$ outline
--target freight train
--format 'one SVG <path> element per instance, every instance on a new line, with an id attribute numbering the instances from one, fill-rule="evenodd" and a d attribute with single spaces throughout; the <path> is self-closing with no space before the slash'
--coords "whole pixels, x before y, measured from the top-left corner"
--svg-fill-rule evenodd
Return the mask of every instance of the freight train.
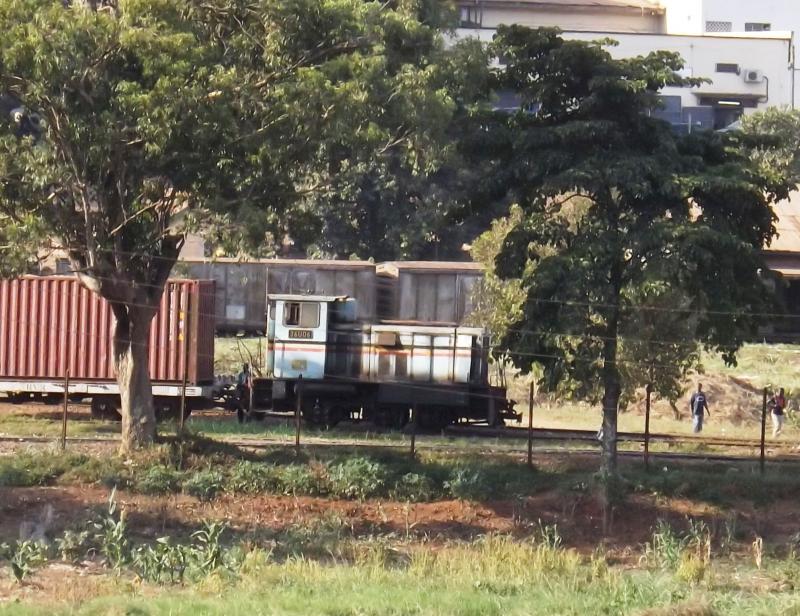
<path id="1" fill-rule="evenodd" d="M 330 427 L 344 419 L 364 419 L 383 426 L 403 427 L 415 408 L 417 425 L 434 430 L 460 420 L 497 424 L 516 416 L 503 388 L 489 384 L 489 342 L 481 328 L 467 327 L 454 322 L 364 318 L 355 299 L 346 295 L 270 294 L 265 298 L 266 310 L 262 327 L 266 351 L 261 378 L 249 379 L 246 387 L 233 387 L 230 377 L 221 378 L 213 373 L 215 317 L 214 281 L 170 280 L 153 323 L 150 339 L 150 369 L 158 415 L 176 415 L 185 394 L 188 410 L 222 404 L 241 413 L 300 412 L 309 424 Z M 118 415 L 119 393 L 114 377 L 111 353 L 112 313 L 107 303 L 81 286 L 74 277 L 28 277 L 0 282 L 0 389 L 13 403 L 31 400 L 56 401 L 64 396 L 91 400 L 92 415 L 103 417 Z"/>

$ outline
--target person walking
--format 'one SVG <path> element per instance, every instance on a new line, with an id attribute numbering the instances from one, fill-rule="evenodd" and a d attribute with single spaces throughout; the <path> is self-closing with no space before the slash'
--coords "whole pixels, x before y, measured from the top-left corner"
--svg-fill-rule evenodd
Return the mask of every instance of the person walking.
<path id="1" fill-rule="evenodd" d="M 242 371 L 237 376 L 236 388 L 237 396 L 237 418 L 240 424 L 250 419 L 249 414 L 249 401 L 251 382 L 251 374 L 249 364 L 245 363 L 242 367 Z"/>
<path id="2" fill-rule="evenodd" d="M 703 430 L 704 414 L 704 410 L 710 418 L 710 411 L 708 405 L 706 394 L 702 391 L 702 383 L 698 383 L 697 391 L 691 396 L 690 403 L 690 411 L 692 415 L 694 433 L 699 433 Z"/>
<path id="3" fill-rule="evenodd" d="M 777 438 L 781 433 L 784 426 L 785 418 L 784 414 L 786 406 L 786 401 L 784 392 L 784 388 L 780 388 L 779 392 L 773 395 L 772 399 L 770 400 L 771 414 L 773 426 L 773 438 Z"/>

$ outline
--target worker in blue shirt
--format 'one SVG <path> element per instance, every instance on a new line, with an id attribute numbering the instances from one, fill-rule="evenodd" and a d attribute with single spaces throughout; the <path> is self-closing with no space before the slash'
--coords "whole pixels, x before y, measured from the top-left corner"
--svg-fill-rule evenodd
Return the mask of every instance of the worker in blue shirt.
<path id="1" fill-rule="evenodd" d="M 690 403 L 690 410 L 693 422 L 693 432 L 698 433 L 702 431 L 704 418 L 704 410 L 710 418 L 710 411 L 708 405 L 706 394 L 702 391 L 702 383 L 698 383 L 697 391 L 691 396 Z"/>

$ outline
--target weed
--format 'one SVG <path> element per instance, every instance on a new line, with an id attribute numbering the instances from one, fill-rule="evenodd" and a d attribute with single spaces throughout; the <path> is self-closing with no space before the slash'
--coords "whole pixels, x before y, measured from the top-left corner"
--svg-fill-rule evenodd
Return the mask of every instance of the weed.
<path id="1" fill-rule="evenodd" d="M 430 501 L 436 498 L 441 492 L 434 480 L 427 476 L 416 473 L 406 473 L 399 478 L 390 492 L 391 497 L 396 500 L 414 502 L 421 502 Z"/>
<path id="2" fill-rule="evenodd" d="M 92 524 L 95 532 L 94 537 L 100 548 L 101 554 L 105 557 L 106 561 L 111 568 L 118 570 L 129 561 L 129 540 L 127 534 L 127 527 L 124 510 L 119 512 L 116 501 L 116 491 L 112 490 L 108 503 L 107 514 L 101 517 Z"/>
<path id="3" fill-rule="evenodd" d="M 46 550 L 46 546 L 40 542 L 29 540 L 18 541 L 14 547 L 10 561 L 10 565 L 12 573 L 17 582 L 21 582 L 37 567 L 45 563 L 47 559 Z"/>
<path id="4" fill-rule="evenodd" d="M 764 551 L 763 540 L 761 536 L 757 536 L 752 545 L 752 549 L 754 560 L 755 565 L 759 570 L 762 568 Z"/>
<path id="5" fill-rule="evenodd" d="M 476 467 L 459 467 L 454 469 L 449 478 L 445 483 L 445 486 L 452 496 L 459 499 L 470 500 L 484 500 L 492 498 L 496 494 L 497 486 L 483 469 Z"/>
<path id="6" fill-rule="evenodd" d="M 693 585 L 697 585 L 704 579 L 707 568 L 707 561 L 693 552 L 689 551 L 685 551 L 681 556 L 676 571 L 676 577 L 683 582 Z"/>
<path id="7" fill-rule="evenodd" d="M 319 473 L 315 473 L 313 469 L 308 466 L 292 464 L 285 467 L 281 470 L 280 477 L 282 490 L 284 494 L 299 496 L 303 495 L 312 496 L 322 494 L 326 491 L 321 480 L 322 478 Z"/>
<path id="8" fill-rule="evenodd" d="M 203 501 L 213 500 L 219 492 L 223 490 L 225 480 L 222 474 L 216 471 L 210 470 L 198 471 L 185 482 L 184 487 L 185 492 Z"/>
<path id="9" fill-rule="evenodd" d="M 679 564 L 688 541 L 676 533 L 672 527 L 666 521 L 659 519 L 652 534 L 651 540 L 645 547 L 643 561 L 650 566 L 674 570 Z"/>
<path id="10" fill-rule="evenodd" d="M 557 524 L 549 525 L 543 524 L 540 519 L 538 522 L 538 539 L 541 545 L 543 545 L 552 550 L 558 550 L 562 545 L 562 538 L 558 530 Z"/>
<path id="11" fill-rule="evenodd" d="M 137 491 L 145 494 L 158 495 L 177 491 L 180 485 L 181 474 L 171 468 L 161 465 L 157 465 L 147 468 L 135 485 Z"/>
<path id="12" fill-rule="evenodd" d="M 133 552 L 132 565 L 142 579 L 153 582 L 160 582 L 167 581 L 173 584 L 177 582 L 182 583 L 191 558 L 191 550 L 186 546 L 172 543 L 170 537 L 161 537 L 156 540 L 155 545 L 140 546 Z"/>
<path id="13" fill-rule="evenodd" d="M 354 457 L 332 465 L 329 471 L 330 492 L 335 496 L 343 498 L 363 500 L 370 497 L 380 496 L 385 493 L 388 474 L 386 467 L 382 464 L 360 457 Z"/>
<path id="14" fill-rule="evenodd" d="M 236 493 L 254 494 L 266 492 L 275 492 L 281 489 L 281 477 L 277 467 L 267 464 L 248 461 L 238 461 L 231 470 L 229 484 L 230 490 Z"/>
<path id="15" fill-rule="evenodd" d="M 220 540 L 223 533 L 227 527 L 226 523 L 211 521 L 207 521 L 203 523 L 203 528 L 193 533 L 192 537 L 196 542 L 195 553 L 199 570 L 205 575 L 219 568 L 223 563 L 223 552 Z"/>
<path id="16" fill-rule="evenodd" d="M 57 537 L 55 541 L 58 552 L 63 560 L 69 562 L 75 562 L 80 560 L 85 557 L 90 547 L 90 533 L 86 530 L 80 531 L 70 530 L 66 530 L 61 537 Z"/>

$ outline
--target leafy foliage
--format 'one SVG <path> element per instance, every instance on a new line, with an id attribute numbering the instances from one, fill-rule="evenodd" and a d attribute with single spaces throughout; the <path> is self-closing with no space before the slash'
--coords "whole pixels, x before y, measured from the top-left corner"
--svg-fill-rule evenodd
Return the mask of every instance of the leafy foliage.
<path id="1" fill-rule="evenodd" d="M 192 475 L 184 484 L 184 489 L 187 493 L 204 501 L 211 500 L 224 489 L 225 479 L 221 472 L 210 470 L 202 470 Z"/>
<path id="2" fill-rule="evenodd" d="M 760 251 L 775 233 L 771 202 L 788 196 L 789 184 L 781 174 L 764 174 L 750 156 L 740 133 L 697 133 L 681 136 L 647 112 L 658 104 L 656 93 L 666 86 L 695 87 L 701 80 L 681 78 L 682 61 L 675 53 L 655 52 L 633 59 L 615 60 L 604 47 L 610 42 L 565 41 L 556 30 L 500 27 L 491 50 L 509 62 L 496 76 L 496 87 L 512 90 L 523 104 L 517 114 L 485 116 L 485 136 L 470 144 L 480 165 L 490 168 L 489 184 L 497 188 L 498 198 L 516 200 L 523 217 L 507 235 L 496 262 L 500 277 L 521 280 L 527 291 L 522 318 L 510 329 L 503 343 L 521 369 L 528 371 L 533 361 L 543 365 L 548 388 L 571 387 L 575 394 L 604 402 L 604 464 L 608 473 L 616 473 L 616 417 L 624 386 L 631 387 L 660 373 L 663 395 L 674 396 L 677 379 L 698 359 L 695 341 L 723 352 L 728 360 L 759 324 L 758 314 L 770 311 L 770 295 L 759 275 L 762 266 Z"/>
<path id="3" fill-rule="evenodd" d="M 385 491 L 388 475 L 387 469 L 380 463 L 360 457 L 352 457 L 332 465 L 329 470 L 329 478 L 331 494 L 341 497 L 362 500 L 368 497 L 379 495 Z"/>
<path id="4" fill-rule="evenodd" d="M 419 254 L 427 244 L 438 244 L 449 226 L 454 154 L 450 145 L 458 120 L 485 94 L 487 55 L 475 41 L 446 48 L 439 30 L 454 14 L 433 1 L 387 2 L 355 0 L 266 0 L 256 3 L 233 0 L 122 0 L 98 11 L 95 3 L 54 0 L 20 0 L 0 7 L 0 95 L 12 97 L 23 106 L 29 131 L 0 118 L 0 251 L 5 268 L 23 268 L 40 247 L 64 249 L 82 283 L 108 300 L 116 318 L 114 360 L 122 395 L 124 450 L 153 442 L 155 427 L 146 358 L 149 324 L 188 231 L 202 232 L 228 254 L 272 255 L 287 234 L 313 253 L 389 257 L 386 247 L 399 246 L 398 255 Z"/>

